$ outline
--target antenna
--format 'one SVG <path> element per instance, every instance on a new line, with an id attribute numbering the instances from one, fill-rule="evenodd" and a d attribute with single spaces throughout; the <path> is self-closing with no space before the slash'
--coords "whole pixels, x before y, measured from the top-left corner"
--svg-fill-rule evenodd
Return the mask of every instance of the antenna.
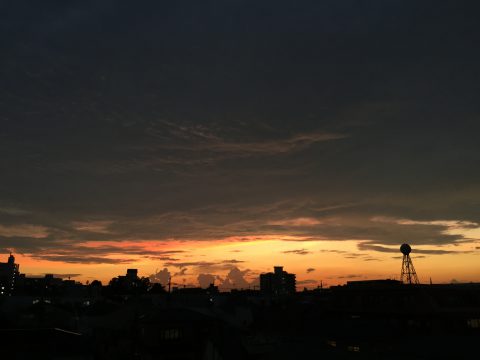
<path id="1" fill-rule="evenodd" d="M 405 243 L 401 245 L 400 250 L 402 252 L 403 256 L 401 274 L 400 280 L 405 284 L 420 284 L 412 261 L 409 255 L 411 252 L 411 248 L 409 244 Z"/>

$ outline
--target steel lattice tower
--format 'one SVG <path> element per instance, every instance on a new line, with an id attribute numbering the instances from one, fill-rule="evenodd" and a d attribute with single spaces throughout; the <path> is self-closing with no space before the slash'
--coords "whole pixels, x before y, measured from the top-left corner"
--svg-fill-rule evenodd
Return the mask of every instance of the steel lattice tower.
<path id="1" fill-rule="evenodd" d="M 400 280 L 405 284 L 419 284 L 419 281 L 412 261 L 409 255 L 411 251 L 411 247 L 406 243 L 401 245 L 400 250 L 402 252 L 403 256 L 401 274 Z"/>

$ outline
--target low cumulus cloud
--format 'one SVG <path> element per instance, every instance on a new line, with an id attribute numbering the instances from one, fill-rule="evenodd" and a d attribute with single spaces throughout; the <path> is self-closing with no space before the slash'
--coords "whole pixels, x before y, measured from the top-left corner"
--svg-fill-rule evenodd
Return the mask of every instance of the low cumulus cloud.
<path id="1" fill-rule="evenodd" d="M 157 269 L 153 275 L 152 273 L 149 277 L 150 282 L 153 283 L 159 283 L 164 286 L 166 286 L 171 278 L 171 274 L 167 268 L 162 269 L 164 270 L 159 270 Z"/>
<path id="2" fill-rule="evenodd" d="M 174 261 L 168 261 L 164 262 L 164 266 L 169 267 L 175 267 L 181 269 L 188 267 L 191 267 L 195 269 L 195 272 L 204 272 L 204 273 L 221 271 L 230 270 L 236 267 L 237 263 L 238 264 L 244 263 L 244 261 L 235 259 L 224 259 L 226 260 L 206 261 L 186 261 L 182 260 Z"/>
<path id="3" fill-rule="evenodd" d="M 203 273 L 198 275 L 197 280 L 199 284 L 200 287 L 205 288 L 209 287 L 210 285 L 215 283 L 216 277 L 215 275 L 209 274 L 203 274 Z"/>
<path id="4" fill-rule="evenodd" d="M 218 277 L 219 281 L 219 288 L 223 290 L 240 289 L 246 289 L 250 287 L 251 283 L 245 279 L 245 276 L 251 271 L 247 269 L 245 270 L 241 270 L 234 266 L 227 274 L 224 278 Z"/>

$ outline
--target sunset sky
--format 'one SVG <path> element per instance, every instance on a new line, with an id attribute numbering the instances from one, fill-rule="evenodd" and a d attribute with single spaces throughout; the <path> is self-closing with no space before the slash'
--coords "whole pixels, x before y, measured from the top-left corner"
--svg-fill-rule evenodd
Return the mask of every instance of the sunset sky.
<path id="1" fill-rule="evenodd" d="M 175 284 L 193 286 L 213 280 L 224 289 L 258 286 L 258 275 L 280 265 L 297 275 L 297 288 L 342 284 L 349 280 L 399 278 L 401 265 L 399 246 L 406 241 L 413 246 L 412 258 L 421 282 L 480 281 L 480 24 L 478 20 L 480 5 L 473 1 L 234 0 L 130 1 L 17 0 L 0 2 L 0 261 L 5 262 L 10 251 L 14 253 L 23 273 L 31 275 L 55 274 L 84 282 L 98 279 L 104 282 L 135 267 L 140 275 L 164 282 L 169 273 Z"/>

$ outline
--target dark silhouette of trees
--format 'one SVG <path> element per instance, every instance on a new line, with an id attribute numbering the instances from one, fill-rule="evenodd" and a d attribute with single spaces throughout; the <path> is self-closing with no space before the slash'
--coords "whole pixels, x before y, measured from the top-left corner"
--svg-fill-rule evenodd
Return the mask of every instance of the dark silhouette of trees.
<path id="1" fill-rule="evenodd" d="M 148 291 L 148 293 L 153 294 L 162 294 L 166 293 L 166 289 L 165 288 L 162 284 L 158 283 L 153 283 Z"/>

